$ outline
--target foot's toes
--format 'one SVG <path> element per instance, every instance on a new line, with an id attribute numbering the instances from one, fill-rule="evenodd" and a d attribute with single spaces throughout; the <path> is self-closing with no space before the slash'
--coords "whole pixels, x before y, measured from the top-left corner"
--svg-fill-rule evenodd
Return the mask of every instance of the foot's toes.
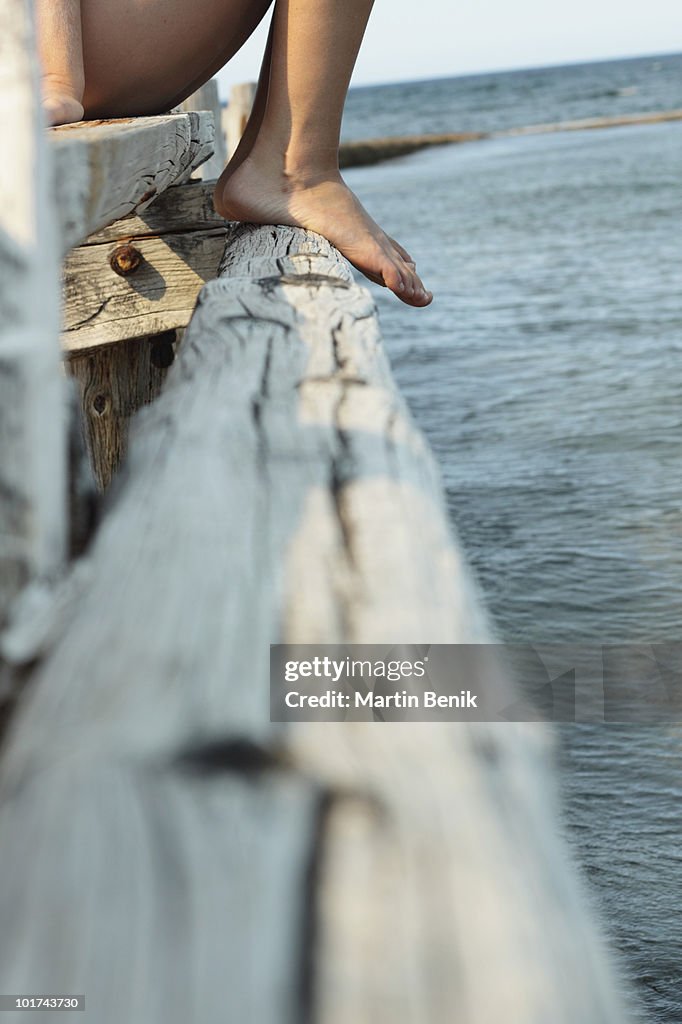
<path id="1" fill-rule="evenodd" d="M 413 275 L 413 280 L 407 285 L 406 293 L 399 296 L 407 303 L 414 306 L 421 307 L 429 305 L 433 299 L 433 295 L 423 285 L 417 275 Z"/>
<path id="2" fill-rule="evenodd" d="M 399 270 L 397 265 L 392 260 L 384 259 L 380 266 L 380 270 L 381 276 L 386 287 L 401 297 L 406 293 L 407 287 L 407 283 L 406 276 Z"/>
<path id="3" fill-rule="evenodd" d="M 426 306 L 432 301 L 433 295 L 426 290 L 417 274 L 402 261 L 403 265 L 386 258 L 381 265 L 381 273 L 385 285 L 407 304 L 414 306 Z"/>
<path id="4" fill-rule="evenodd" d="M 413 270 L 409 270 L 405 293 L 400 295 L 403 300 L 409 304 L 415 306 L 425 306 L 430 304 L 433 298 L 432 292 L 427 291 L 418 275 Z"/>
<path id="5" fill-rule="evenodd" d="M 416 262 L 413 258 L 401 244 L 389 236 L 388 237 L 391 244 L 399 255 L 407 264 L 413 268 L 416 268 Z"/>

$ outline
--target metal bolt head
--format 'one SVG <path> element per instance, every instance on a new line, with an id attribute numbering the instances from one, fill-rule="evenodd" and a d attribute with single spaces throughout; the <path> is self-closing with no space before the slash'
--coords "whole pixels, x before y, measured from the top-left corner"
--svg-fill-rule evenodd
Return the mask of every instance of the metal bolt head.
<path id="1" fill-rule="evenodd" d="M 110 263 L 112 270 L 120 276 L 128 276 L 134 273 L 140 266 L 143 260 L 142 254 L 130 242 L 116 246 L 111 254 L 110 259 Z"/>

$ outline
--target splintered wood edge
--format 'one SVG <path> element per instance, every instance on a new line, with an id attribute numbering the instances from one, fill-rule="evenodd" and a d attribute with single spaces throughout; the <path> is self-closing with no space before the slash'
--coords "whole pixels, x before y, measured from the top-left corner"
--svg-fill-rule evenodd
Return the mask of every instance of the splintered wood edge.
<path id="1" fill-rule="evenodd" d="M 62 251 L 66 251 L 117 220 L 138 212 L 171 186 L 181 182 L 213 154 L 215 128 L 212 112 L 205 111 L 161 116 L 77 124 L 50 130 L 49 139 L 53 161 L 53 198 L 60 222 Z"/>

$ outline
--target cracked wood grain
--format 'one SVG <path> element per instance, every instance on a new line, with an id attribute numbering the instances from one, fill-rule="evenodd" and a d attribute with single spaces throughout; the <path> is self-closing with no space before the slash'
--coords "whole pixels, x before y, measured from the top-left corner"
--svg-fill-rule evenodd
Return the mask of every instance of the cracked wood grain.
<path id="1" fill-rule="evenodd" d="M 59 220 L 62 253 L 113 222 L 137 214 L 169 187 L 182 181 L 212 155 L 215 128 L 212 113 L 205 111 L 151 117 L 80 123 L 52 129 L 48 132 L 53 165 L 53 199 Z"/>
<path id="2" fill-rule="evenodd" d="M 63 263 L 63 324 L 61 338 L 63 351 L 72 354 L 186 327 L 202 286 L 216 276 L 225 244 L 226 226 L 213 230 L 183 231 L 148 237 L 126 237 L 141 255 L 141 266 L 128 276 L 120 276 L 112 269 L 110 261 L 115 242 L 85 245 L 69 251 Z"/>
<path id="3" fill-rule="evenodd" d="M 10 992 L 38 975 L 45 989 L 86 990 L 99 1024 L 168 1024 L 220 1020 L 281 1024 L 484 1024 L 488 1023 L 621 1024 L 630 1018 L 559 830 L 551 771 L 551 736 L 543 724 L 380 725 L 362 722 L 279 725 L 268 720 L 269 643 L 483 643 L 493 639 L 486 615 L 446 517 L 438 469 L 392 378 L 371 297 L 328 243 L 309 233 L 287 228 L 242 226 L 230 232 L 220 277 L 205 286 L 163 393 L 137 420 L 124 475 L 90 555 L 90 569 L 71 620 L 32 677 L 0 761 L 0 858 L 15 882 L 0 893 L 0 909 L 22 929 L 0 933 L 0 988 Z"/>

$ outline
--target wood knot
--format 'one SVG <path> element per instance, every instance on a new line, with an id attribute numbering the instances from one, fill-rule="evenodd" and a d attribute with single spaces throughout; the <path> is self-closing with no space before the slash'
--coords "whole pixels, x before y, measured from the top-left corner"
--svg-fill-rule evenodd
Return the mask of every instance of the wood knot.
<path id="1" fill-rule="evenodd" d="M 108 400 L 107 395 L 100 392 L 95 395 L 92 401 L 92 406 L 94 411 L 98 416 L 102 416 L 108 408 Z"/>
<path id="2" fill-rule="evenodd" d="M 141 264 L 143 259 L 142 255 L 138 249 L 129 243 L 116 246 L 110 257 L 110 265 L 113 271 L 119 275 L 125 277 L 135 272 Z"/>

